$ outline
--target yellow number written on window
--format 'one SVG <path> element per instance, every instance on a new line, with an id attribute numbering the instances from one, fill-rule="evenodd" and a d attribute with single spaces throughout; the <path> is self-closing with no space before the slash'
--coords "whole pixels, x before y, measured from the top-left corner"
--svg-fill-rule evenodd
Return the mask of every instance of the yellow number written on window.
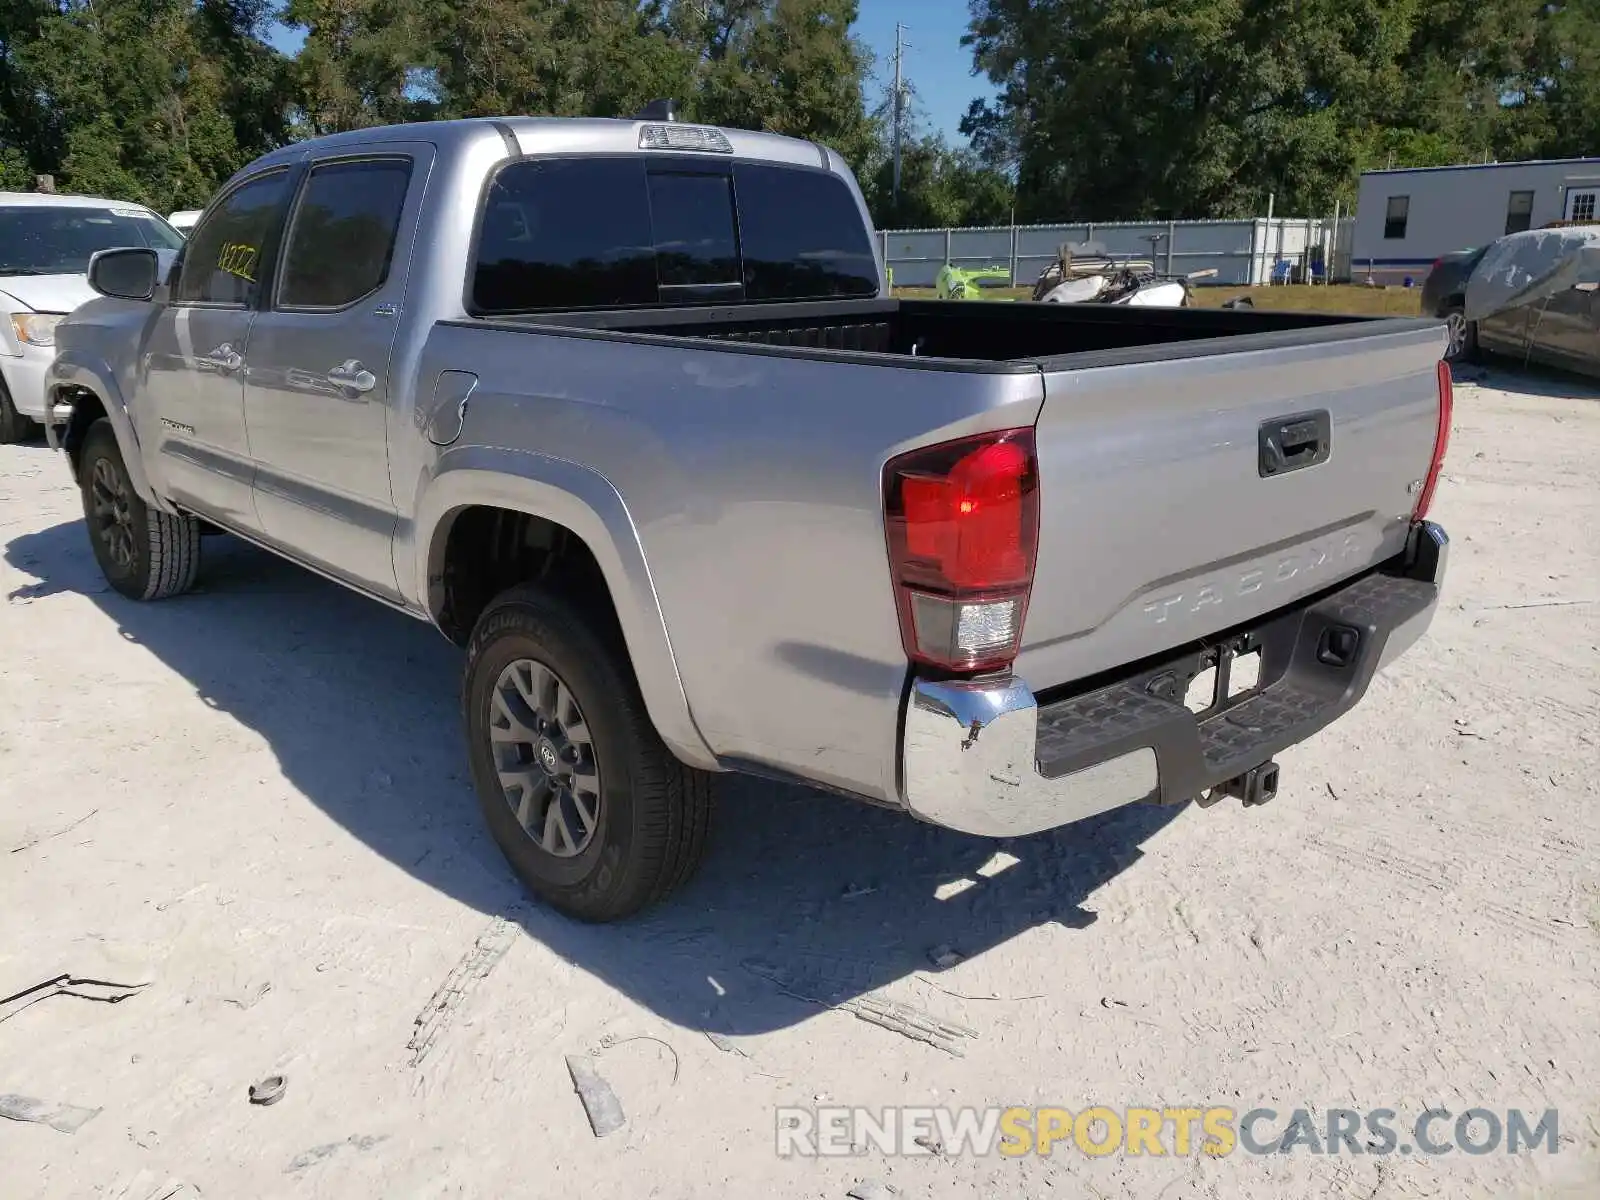
<path id="1" fill-rule="evenodd" d="M 259 256 L 257 248 L 241 243 L 227 243 L 222 247 L 218 263 L 219 269 L 253 283 L 255 279 L 255 271 Z"/>

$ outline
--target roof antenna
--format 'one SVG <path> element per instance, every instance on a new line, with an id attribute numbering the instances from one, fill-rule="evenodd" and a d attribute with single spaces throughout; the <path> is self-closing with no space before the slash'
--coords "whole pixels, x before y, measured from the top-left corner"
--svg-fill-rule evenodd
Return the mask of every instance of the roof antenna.
<path id="1" fill-rule="evenodd" d="M 634 120 L 644 120 L 677 122 L 677 102 L 670 99 L 658 99 L 650 102 L 635 116 Z"/>

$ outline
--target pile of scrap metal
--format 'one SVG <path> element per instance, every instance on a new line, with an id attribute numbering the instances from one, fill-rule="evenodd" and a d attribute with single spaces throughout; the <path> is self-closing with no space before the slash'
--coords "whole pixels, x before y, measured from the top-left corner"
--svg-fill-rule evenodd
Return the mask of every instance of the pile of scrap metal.
<path id="1" fill-rule="evenodd" d="M 1085 303 L 1181 307 L 1191 303 L 1190 280 L 1217 274 L 1215 270 L 1195 272 L 1183 277 L 1159 274 L 1151 261 L 1113 258 L 1102 243 L 1065 243 L 1059 248 L 1057 259 L 1042 272 L 1035 283 L 1032 300 L 1051 303 Z"/>

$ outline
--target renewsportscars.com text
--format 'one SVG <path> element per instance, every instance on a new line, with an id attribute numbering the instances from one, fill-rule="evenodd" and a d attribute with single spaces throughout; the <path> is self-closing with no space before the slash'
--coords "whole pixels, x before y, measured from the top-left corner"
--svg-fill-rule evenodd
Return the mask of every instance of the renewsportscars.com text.
<path id="1" fill-rule="evenodd" d="M 1284 1112 L 1262 1106 L 1241 1112 L 1234 1107 L 1112 1107 L 1097 1105 L 1075 1110 L 1060 1107 L 962 1108 L 926 1107 L 789 1107 L 776 1110 L 775 1151 L 781 1157 L 847 1156 L 875 1152 L 888 1155 L 930 1154 L 1014 1157 L 1076 1152 L 1095 1158 L 1113 1155 L 1185 1157 L 1196 1151 L 1216 1157 L 1235 1154 L 1410 1155 L 1557 1153 L 1559 1142 L 1558 1110 L 1429 1109 L 1405 1116 L 1394 1109 L 1298 1108 Z"/>

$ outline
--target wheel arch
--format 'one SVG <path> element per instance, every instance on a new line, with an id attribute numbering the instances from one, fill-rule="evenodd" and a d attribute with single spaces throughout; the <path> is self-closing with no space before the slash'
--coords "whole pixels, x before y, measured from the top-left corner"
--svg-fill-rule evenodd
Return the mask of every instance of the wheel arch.
<path id="1" fill-rule="evenodd" d="M 125 399 L 113 373 L 103 362 L 64 350 L 50 367 L 47 386 L 47 434 L 52 445 L 65 449 L 75 479 L 84 438 L 93 422 L 102 417 L 109 421 L 115 433 L 130 480 L 141 500 L 160 511 L 171 513 L 176 511 L 157 494 L 147 474 L 139 437 Z M 58 426 L 50 419 L 51 411 L 58 402 L 72 405 L 73 413 L 63 433 L 57 434 Z"/>
<path id="2" fill-rule="evenodd" d="M 672 649 L 669 632 L 631 515 L 611 482 L 587 467 L 535 453 L 501 448 L 465 447 L 446 451 L 427 480 L 416 507 L 414 593 L 432 620 L 451 640 L 463 645 L 491 589 L 528 581 L 525 567 L 540 560 L 485 552 L 478 531 L 486 525 L 516 523 L 515 536 L 494 544 L 554 557 L 555 542 L 562 544 L 562 580 L 583 591 L 589 578 L 602 589 L 650 717 L 662 739 L 688 765 L 714 771 L 719 765 L 695 722 Z M 590 591 L 585 597 L 600 602 L 601 595 Z M 462 577 L 463 569 L 481 573 Z"/>

